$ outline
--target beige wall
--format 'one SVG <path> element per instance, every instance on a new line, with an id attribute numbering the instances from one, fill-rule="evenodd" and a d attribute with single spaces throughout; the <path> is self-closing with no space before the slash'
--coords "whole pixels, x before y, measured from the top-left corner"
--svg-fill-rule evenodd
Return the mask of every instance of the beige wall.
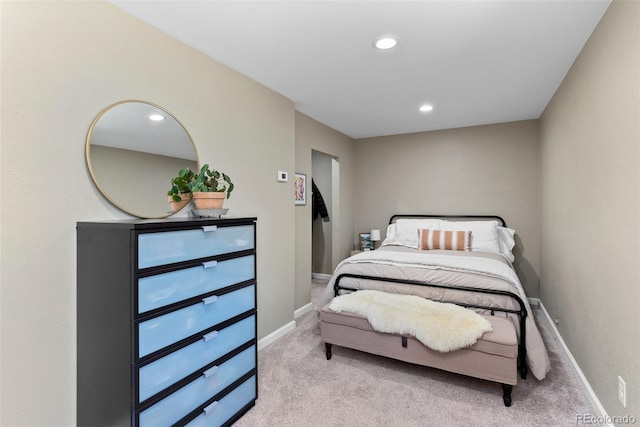
<path id="1" fill-rule="evenodd" d="M 347 258 L 351 253 L 354 230 L 353 226 L 354 204 L 354 169 L 353 140 L 346 136 L 296 111 L 295 116 L 295 125 L 296 145 L 295 149 L 296 167 L 296 172 L 305 173 L 309 179 L 312 175 L 312 150 L 320 151 L 338 159 L 340 166 L 340 182 L 339 187 L 340 213 L 336 218 L 332 218 L 332 228 L 338 239 L 333 241 L 333 252 L 338 259 Z M 311 291 L 312 249 L 312 238 L 311 205 L 310 198 L 306 206 L 296 206 L 295 210 L 296 242 L 296 284 L 295 307 L 300 308 L 310 302 Z"/>
<path id="2" fill-rule="evenodd" d="M 257 216 L 259 334 L 260 338 L 294 320 L 294 209 L 291 185 L 276 182 L 277 170 L 295 171 L 295 110 L 292 102 L 175 40 L 105 2 L 1 2 L 2 72 L 1 223 L 2 270 L 1 275 L 1 425 L 71 426 L 75 424 L 76 337 L 76 261 L 75 222 L 81 220 L 100 220 L 128 217 L 108 204 L 93 185 L 84 162 L 84 143 L 91 121 L 104 107 L 123 99 L 140 99 L 159 104 L 173 113 L 191 134 L 202 162 L 208 162 L 231 175 L 237 187 L 227 205 L 232 216 Z"/>
<path id="3" fill-rule="evenodd" d="M 558 319 L 561 334 L 609 415 L 631 415 L 640 418 L 640 182 L 640 3 L 614 0 L 541 117 L 541 297 L 551 316 Z M 616 398 L 618 374 L 627 381 L 628 407 L 624 409 Z"/>
<path id="4" fill-rule="evenodd" d="M 517 230 L 517 239 L 515 267 L 528 295 L 538 297 L 539 245 L 538 149 L 538 122 L 533 120 L 483 126 L 356 140 L 356 186 L 355 219 L 356 233 L 379 227 L 384 235 L 390 216 L 397 213 L 464 214 L 494 214 L 502 216 L 509 226 Z M 357 235 L 351 237 L 356 241 Z"/>

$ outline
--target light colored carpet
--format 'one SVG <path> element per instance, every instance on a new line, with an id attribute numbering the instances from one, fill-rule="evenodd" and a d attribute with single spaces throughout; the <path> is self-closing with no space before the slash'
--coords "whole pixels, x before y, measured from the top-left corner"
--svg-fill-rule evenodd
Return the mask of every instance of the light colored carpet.
<path id="1" fill-rule="evenodd" d="M 406 363 L 345 348 L 334 346 L 332 360 L 326 361 L 324 345 L 321 341 L 315 302 L 313 311 L 300 317 L 296 329 L 259 352 L 258 371 L 259 396 L 255 406 L 233 426 L 429 426 L 546 426 L 576 425 L 577 414 L 595 414 L 556 338 L 542 315 L 534 309 L 534 314 L 548 349 L 553 370 L 544 381 L 537 381 L 530 374 L 526 380 L 520 379 L 513 391 L 513 404 L 509 409 L 503 405 L 501 388 L 499 384 Z M 313 280 L 312 302 L 317 301 L 326 285 L 326 281 Z"/>

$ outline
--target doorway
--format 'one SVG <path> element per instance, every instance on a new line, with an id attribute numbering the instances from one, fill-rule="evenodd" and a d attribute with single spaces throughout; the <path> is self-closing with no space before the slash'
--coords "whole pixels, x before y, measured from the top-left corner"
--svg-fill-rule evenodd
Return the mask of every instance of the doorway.
<path id="1" fill-rule="evenodd" d="M 315 186 L 315 194 L 311 195 L 312 211 L 312 275 L 323 277 L 327 275 L 331 275 L 338 262 L 339 246 L 340 191 L 340 174 L 338 158 L 316 150 L 312 150 L 312 182 Z M 310 190 L 314 191 L 313 184 Z"/>

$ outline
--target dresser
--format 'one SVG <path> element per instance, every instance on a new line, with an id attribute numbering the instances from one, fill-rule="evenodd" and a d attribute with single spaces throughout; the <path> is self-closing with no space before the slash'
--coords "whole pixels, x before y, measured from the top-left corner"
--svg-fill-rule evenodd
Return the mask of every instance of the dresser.
<path id="1" fill-rule="evenodd" d="M 230 425 L 254 405 L 257 398 L 256 218 L 216 219 L 177 218 L 169 219 L 77 223 L 77 426 L 211 426 Z"/>

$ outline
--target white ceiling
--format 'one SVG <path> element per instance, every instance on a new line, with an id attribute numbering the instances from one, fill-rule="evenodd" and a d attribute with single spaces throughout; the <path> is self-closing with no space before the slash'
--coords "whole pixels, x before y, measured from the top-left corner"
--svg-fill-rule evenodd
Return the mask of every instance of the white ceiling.
<path id="1" fill-rule="evenodd" d="M 610 0 L 489 1 L 134 1 L 113 0 L 113 4 L 292 100 L 297 110 L 353 138 L 389 135 L 538 118 L 609 5 Z M 392 51 L 376 51 L 371 44 L 380 35 L 395 35 L 400 41 Z M 435 109 L 429 113 L 419 113 L 418 106 L 429 102 Z"/>

